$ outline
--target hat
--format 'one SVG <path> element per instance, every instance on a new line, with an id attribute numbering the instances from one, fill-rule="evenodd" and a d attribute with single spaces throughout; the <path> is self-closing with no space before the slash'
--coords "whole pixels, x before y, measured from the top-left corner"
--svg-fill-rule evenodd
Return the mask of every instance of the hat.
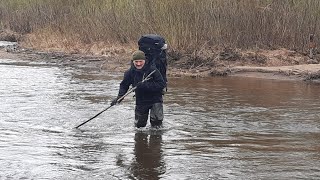
<path id="1" fill-rule="evenodd" d="M 137 60 L 146 60 L 145 53 L 142 51 L 138 50 L 134 52 L 132 56 L 132 61 Z"/>

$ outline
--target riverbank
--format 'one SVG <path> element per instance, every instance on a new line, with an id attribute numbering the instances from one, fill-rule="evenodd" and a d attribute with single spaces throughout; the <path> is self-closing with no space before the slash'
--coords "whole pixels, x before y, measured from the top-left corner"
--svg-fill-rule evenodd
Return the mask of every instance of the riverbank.
<path id="1" fill-rule="evenodd" d="M 307 64 L 308 57 L 295 52 L 283 49 L 271 51 L 261 50 L 254 52 L 248 52 L 222 51 L 215 54 L 215 58 L 212 58 L 197 64 L 192 64 L 192 57 L 181 57 L 180 59 L 173 61 L 169 58 L 168 77 L 182 77 L 187 76 L 189 77 L 200 78 L 212 76 L 238 76 L 252 78 L 258 78 L 284 80 L 296 80 L 303 81 L 320 82 L 320 64 Z M 130 61 L 131 51 L 123 51 L 106 55 L 94 55 L 71 53 L 42 51 L 23 48 L 18 46 L 6 48 L 0 48 L 0 58 L 5 59 L 20 59 L 30 61 L 41 61 L 46 63 L 55 64 L 62 66 L 71 66 L 94 69 L 99 71 L 124 72 L 130 65 Z M 260 65 L 256 63 L 260 61 Z"/>

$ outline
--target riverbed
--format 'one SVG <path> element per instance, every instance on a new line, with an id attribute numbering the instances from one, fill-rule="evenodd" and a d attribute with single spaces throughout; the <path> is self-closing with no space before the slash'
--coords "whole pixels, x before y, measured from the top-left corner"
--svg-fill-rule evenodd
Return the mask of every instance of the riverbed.
<path id="1" fill-rule="evenodd" d="M 52 63 L 26 61 L 22 59 L 0 59 L 0 99 L 2 103 L 0 107 L 0 167 L 0 179 L 204 179 L 320 179 L 320 173 L 320 114 L 320 96 L 319 85 L 296 81 L 276 80 L 241 77 L 211 77 L 198 79 L 185 77 L 169 79 L 168 91 L 164 98 L 164 109 L 165 115 L 164 128 L 158 130 L 150 128 L 150 123 L 146 128 L 138 129 L 134 128 L 134 98 L 131 94 L 120 104 L 111 108 L 79 129 L 73 128 L 93 116 L 108 106 L 112 98 L 116 95 L 123 74 L 105 71 L 68 66 L 62 66 Z"/>

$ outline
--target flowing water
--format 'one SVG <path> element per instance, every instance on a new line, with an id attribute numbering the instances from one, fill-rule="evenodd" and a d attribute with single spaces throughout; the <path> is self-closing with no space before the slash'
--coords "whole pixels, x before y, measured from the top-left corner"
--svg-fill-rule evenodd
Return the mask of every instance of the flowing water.
<path id="1" fill-rule="evenodd" d="M 149 179 L 238 179 L 320 179 L 320 96 L 319 85 L 302 82 L 233 77 L 199 79 L 185 78 L 170 78 L 168 92 L 164 97 L 165 120 L 163 129 L 157 130 L 151 129 L 149 124 L 143 129 L 133 128 L 134 110 L 134 98 L 131 94 L 120 104 L 111 108 L 79 129 L 73 128 L 109 106 L 110 100 L 116 96 L 122 74 L 111 74 L 88 69 L 55 66 L 44 63 L 26 63 L 20 60 L 0 59 L 0 102 L 0 179 Z"/>

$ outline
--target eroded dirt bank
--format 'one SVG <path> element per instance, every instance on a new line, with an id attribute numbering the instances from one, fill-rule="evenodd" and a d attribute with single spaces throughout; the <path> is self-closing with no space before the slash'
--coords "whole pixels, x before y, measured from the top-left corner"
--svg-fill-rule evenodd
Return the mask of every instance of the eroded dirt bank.
<path id="1" fill-rule="evenodd" d="M 253 78 L 278 79 L 281 80 L 300 80 L 316 82 L 320 82 L 320 64 L 307 64 L 308 57 L 288 50 L 282 49 L 283 50 L 267 51 L 261 50 L 258 52 L 244 52 L 222 51 L 213 55 L 214 58 L 208 59 L 197 64 L 190 64 L 192 62 L 191 58 L 182 56 L 180 59 L 174 61 L 170 61 L 168 69 L 168 76 L 179 77 L 188 76 L 198 78 L 212 76 L 241 76 Z M 52 52 L 38 51 L 16 47 L 12 48 L 0 48 L 0 58 L 5 59 L 20 59 L 28 61 L 43 61 L 43 62 L 56 64 L 62 66 L 71 66 L 96 69 L 114 72 L 124 72 L 130 65 L 130 53 L 121 53 L 110 56 L 75 54 L 70 54 L 62 52 Z"/>

